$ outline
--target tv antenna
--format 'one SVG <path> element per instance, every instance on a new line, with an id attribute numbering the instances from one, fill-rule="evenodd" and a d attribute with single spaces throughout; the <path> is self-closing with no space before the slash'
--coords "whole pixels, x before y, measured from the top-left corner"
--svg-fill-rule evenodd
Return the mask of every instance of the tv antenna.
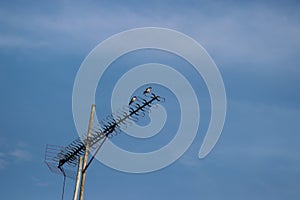
<path id="1" fill-rule="evenodd" d="M 164 98 L 157 95 L 152 92 L 152 87 L 147 87 L 143 93 L 143 97 L 137 96 L 132 97 L 128 105 L 111 114 L 101 121 L 99 124 L 93 125 L 93 122 L 95 110 L 95 104 L 91 105 L 91 110 L 87 134 L 82 138 L 79 137 L 70 143 L 68 146 L 64 147 L 48 144 L 46 147 L 45 162 L 50 170 L 55 173 L 63 176 L 62 200 L 64 197 L 64 190 L 66 181 L 66 177 L 76 180 L 75 188 L 73 196 L 73 200 L 77 200 L 79 188 L 80 186 L 79 200 L 83 200 L 84 196 L 84 190 L 86 175 L 86 171 L 92 162 L 106 140 L 118 135 L 123 130 L 133 122 L 137 122 L 141 116 L 144 116 L 146 112 L 149 112 L 150 108 L 158 102 L 165 102 Z M 95 150 L 92 156 L 88 161 L 89 150 Z M 77 165 L 77 174 L 74 170 Z"/>

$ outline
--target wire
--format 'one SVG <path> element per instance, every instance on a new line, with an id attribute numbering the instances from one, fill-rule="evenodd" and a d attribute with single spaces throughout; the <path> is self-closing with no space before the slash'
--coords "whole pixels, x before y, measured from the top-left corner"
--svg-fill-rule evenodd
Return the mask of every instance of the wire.
<path id="1" fill-rule="evenodd" d="M 66 175 L 63 168 L 59 168 L 63 174 L 63 178 L 64 176 L 63 180 L 62 193 L 62 200 L 64 199 L 65 186 L 66 180 Z"/>
<path id="2" fill-rule="evenodd" d="M 88 163 L 83 170 L 82 173 L 84 173 L 91 163 L 100 149 L 106 140 L 107 138 L 107 136 L 105 136 L 105 137 L 98 147 L 91 159 L 90 159 Z"/>

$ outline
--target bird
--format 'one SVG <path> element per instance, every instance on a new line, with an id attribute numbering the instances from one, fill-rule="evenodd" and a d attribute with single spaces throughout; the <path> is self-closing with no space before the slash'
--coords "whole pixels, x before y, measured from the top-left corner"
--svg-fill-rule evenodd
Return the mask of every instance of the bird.
<path id="1" fill-rule="evenodd" d="M 153 87 L 148 87 L 148 89 L 147 87 L 143 93 L 145 95 L 151 92 L 152 88 Z"/>
<path id="2" fill-rule="evenodd" d="M 135 100 L 136 102 L 137 98 L 136 96 L 133 96 L 130 101 L 129 104 L 130 106 Z"/>

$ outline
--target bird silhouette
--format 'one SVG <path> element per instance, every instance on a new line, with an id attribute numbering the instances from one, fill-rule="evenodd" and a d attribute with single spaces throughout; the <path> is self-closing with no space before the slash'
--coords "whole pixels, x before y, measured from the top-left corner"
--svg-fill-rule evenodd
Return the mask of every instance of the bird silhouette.
<path id="1" fill-rule="evenodd" d="M 148 89 L 147 87 L 143 93 L 145 95 L 151 92 L 152 88 L 153 87 L 148 87 Z"/>
<path id="2" fill-rule="evenodd" d="M 130 106 L 135 100 L 136 102 L 137 98 L 136 96 L 133 96 L 130 101 L 129 104 Z"/>

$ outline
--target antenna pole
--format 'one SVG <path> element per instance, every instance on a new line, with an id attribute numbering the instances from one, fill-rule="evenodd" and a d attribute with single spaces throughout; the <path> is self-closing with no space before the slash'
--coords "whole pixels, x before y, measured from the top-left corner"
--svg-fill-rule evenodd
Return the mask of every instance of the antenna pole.
<path id="1" fill-rule="evenodd" d="M 85 151 L 83 161 L 83 169 L 85 169 L 87 164 L 88 158 L 89 149 L 90 143 L 90 139 L 92 131 L 92 125 L 94 117 L 95 108 L 95 104 L 92 104 L 88 128 L 87 138 L 85 146 Z M 83 200 L 84 198 L 84 190 L 86 175 L 86 171 L 83 171 L 82 174 L 82 176 L 80 190 L 79 200 Z"/>
<path id="2" fill-rule="evenodd" d="M 76 183 L 74 193 L 73 200 L 77 200 L 78 194 L 80 183 L 82 172 L 82 167 L 83 157 L 81 156 L 79 157 L 78 168 L 77 172 Z"/>
<path id="3" fill-rule="evenodd" d="M 88 168 L 104 143 L 108 138 L 110 139 L 122 131 L 122 127 L 131 125 L 131 121 L 136 122 L 140 116 L 144 116 L 147 111 L 153 106 L 154 102 L 164 102 L 165 98 L 158 96 L 151 92 L 152 87 L 148 87 L 143 93 L 144 97 L 133 96 L 128 105 L 122 109 L 110 115 L 98 124 L 94 125 L 93 124 L 95 112 L 95 104 L 92 103 L 89 121 L 87 134 L 86 138 L 78 138 L 66 147 L 62 147 L 54 145 L 46 145 L 45 162 L 51 171 L 64 176 L 62 199 L 64 196 L 64 189 L 66 181 L 66 177 L 75 178 L 73 169 L 67 167 L 74 167 L 78 164 L 77 174 L 73 200 L 84 200 L 84 192 L 87 168 Z M 96 150 L 89 161 L 89 149 L 94 147 Z M 63 167 L 67 164 L 66 168 Z M 95 129 L 92 129 L 93 125 Z"/>

